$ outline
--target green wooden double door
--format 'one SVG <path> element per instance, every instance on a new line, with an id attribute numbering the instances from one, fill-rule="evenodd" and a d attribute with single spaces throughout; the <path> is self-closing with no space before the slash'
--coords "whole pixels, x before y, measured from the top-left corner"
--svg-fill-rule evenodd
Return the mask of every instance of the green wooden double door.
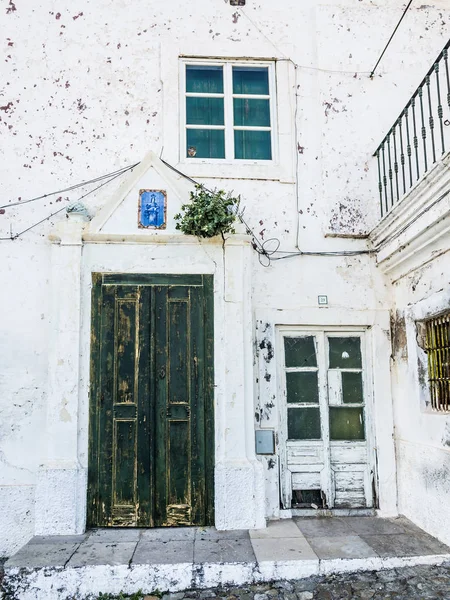
<path id="1" fill-rule="evenodd" d="M 93 274 L 92 307 L 88 500 L 88 526 L 151 527 L 213 524 L 214 415 L 213 410 L 213 277 L 208 275 L 170 275 L 108 274 Z"/>

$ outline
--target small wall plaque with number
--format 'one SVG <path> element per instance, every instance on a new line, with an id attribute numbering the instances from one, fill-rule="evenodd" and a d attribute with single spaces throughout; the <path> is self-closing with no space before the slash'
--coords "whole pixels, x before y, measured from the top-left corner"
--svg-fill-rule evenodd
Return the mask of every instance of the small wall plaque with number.
<path id="1" fill-rule="evenodd" d="M 162 229 L 166 228 L 167 195 L 165 191 L 161 190 L 157 190 L 141 189 L 139 192 L 139 202 L 138 227 L 141 228 Z"/>

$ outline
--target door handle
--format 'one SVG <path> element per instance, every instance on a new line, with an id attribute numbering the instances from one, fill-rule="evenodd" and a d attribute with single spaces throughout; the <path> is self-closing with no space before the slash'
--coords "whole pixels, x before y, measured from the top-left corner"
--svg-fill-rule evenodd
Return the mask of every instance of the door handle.
<path id="1" fill-rule="evenodd" d="M 164 379 L 166 375 L 166 369 L 163 365 L 159 370 L 159 377 L 160 379 Z"/>

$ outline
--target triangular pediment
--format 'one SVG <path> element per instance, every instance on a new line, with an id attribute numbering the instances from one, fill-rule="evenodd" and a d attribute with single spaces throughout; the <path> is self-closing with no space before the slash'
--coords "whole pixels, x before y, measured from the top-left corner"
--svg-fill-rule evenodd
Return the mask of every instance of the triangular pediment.
<path id="1" fill-rule="evenodd" d="M 139 235 L 175 233 L 175 226 L 174 215 L 180 211 L 181 205 L 189 200 L 189 193 L 194 187 L 192 183 L 165 164 L 155 153 L 150 151 L 140 163 L 127 174 L 119 188 L 94 217 L 85 230 L 85 234 L 125 235 Z"/>

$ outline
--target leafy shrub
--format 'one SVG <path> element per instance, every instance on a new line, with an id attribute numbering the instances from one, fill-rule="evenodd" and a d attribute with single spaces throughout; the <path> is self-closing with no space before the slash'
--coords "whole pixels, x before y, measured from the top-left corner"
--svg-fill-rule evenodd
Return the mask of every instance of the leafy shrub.
<path id="1" fill-rule="evenodd" d="M 190 193 L 190 203 L 182 205 L 181 209 L 181 213 L 176 214 L 174 218 L 177 222 L 176 229 L 188 235 L 194 235 L 201 238 L 210 238 L 220 234 L 222 237 L 227 233 L 235 233 L 234 224 L 239 203 L 239 198 L 234 197 L 222 190 L 216 190 L 212 191 L 206 190 L 202 185 L 197 184 L 194 191 Z"/>

